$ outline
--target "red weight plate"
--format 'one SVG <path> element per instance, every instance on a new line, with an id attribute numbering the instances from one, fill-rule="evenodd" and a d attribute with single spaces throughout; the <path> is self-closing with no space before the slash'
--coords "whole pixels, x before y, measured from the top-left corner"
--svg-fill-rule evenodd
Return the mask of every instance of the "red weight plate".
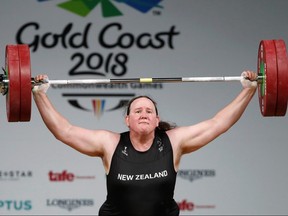
<path id="1" fill-rule="evenodd" d="M 28 45 L 20 44 L 22 45 L 18 45 L 19 56 L 20 68 L 20 80 L 21 84 L 20 101 L 20 121 L 30 121 L 31 113 L 31 105 L 32 101 L 31 90 L 31 72 L 30 57 L 30 53 L 29 46 Z"/>
<path id="2" fill-rule="evenodd" d="M 260 109 L 263 116 L 274 116 L 276 107 L 277 95 L 277 74 L 276 53 L 275 46 L 273 40 L 262 40 L 260 43 L 258 53 L 258 75 L 266 77 L 262 80 L 262 84 L 258 85 L 258 92 Z"/>
<path id="3" fill-rule="evenodd" d="M 285 42 L 282 40 L 274 40 L 275 48 L 276 48 L 277 62 L 277 66 L 278 76 L 277 81 L 278 85 L 277 94 L 277 101 L 275 113 L 275 116 L 285 116 L 287 108 L 288 94 L 288 62 Z"/>
<path id="4" fill-rule="evenodd" d="M 20 111 L 20 84 L 19 65 L 19 61 L 18 50 L 17 45 L 8 45 L 6 46 L 5 63 L 6 69 L 9 82 L 8 87 L 8 92 L 6 96 L 6 106 L 7 118 L 9 122 L 15 122 L 19 121 Z"/>

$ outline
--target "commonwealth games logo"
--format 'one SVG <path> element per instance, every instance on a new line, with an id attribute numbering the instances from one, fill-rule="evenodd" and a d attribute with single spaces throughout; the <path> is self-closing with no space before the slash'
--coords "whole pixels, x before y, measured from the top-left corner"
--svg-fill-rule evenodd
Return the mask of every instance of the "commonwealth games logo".
<path id="1" fill-rule="evenodd" d="M 104 18 L 109 17 L 122 16 L 123 14 L 119 9 L 117 6 L 120 4 L 124 4 L 142 13 L 146 13 L 150 11 L 151 9 L 157 7 L 157 8 L 161 8 L 163 7 L 158 4 L 163 0 L 69 0 L 58 4 L 57 6 L 72 13 L 76 14 L 83 17 L 87 16 L 93 9 L 97 7 L 101 7 L 102 15 Z M 41 2 L 48 1 L 50 0 L 38 0 L 38 2 Z"/>

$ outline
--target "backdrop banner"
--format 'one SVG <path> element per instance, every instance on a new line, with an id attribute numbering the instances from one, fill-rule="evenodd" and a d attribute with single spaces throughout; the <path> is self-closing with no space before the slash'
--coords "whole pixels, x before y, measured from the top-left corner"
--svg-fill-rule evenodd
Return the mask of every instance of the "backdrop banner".
<path id="1" fill-rule="evenodd" d="M 210 0 L 109 0 L 105 1 L 67 0 L 2 0 L 0 4 L 0 60 L 5 70 L 5 47 L 9 44 L 29 44 L 30 50 L 32 77 L 38 74 L 47 74 L 51 80 L 66 79 L 113 79 L 163 77 L 193 77 L 240 76 L 245 69 L 257 71 L 258 49 L 261 40 L 282 39 L 288 43 L 288 0 L 239 0 L 235 1 L 225 0 L 214 1 Z M 240 120 L 227 132 L 203 148 L 182 158 L 178 172 L 175 193 L 175 199 L 179 206 L 181 215 L 246 215 L 279 215 L 288 213 L 288 169 L 287 117 L 263 117 L 259 106 L 258 95 L 256 94 Z M 32 98 L 32 113 L 30 122 L 8 122 L 6 114 L 6 95 L 1 98 L 0 121 L 0 215 L 97 215 L 100 207 L 106 198 L 106 176 L 101 159 L 84 155 L 58 141 L 46 128 Z M 242 89 L 240 82 L 212 82 L 190 83 L 140 83 L 51 85 L 47 93 L 55 108 L 73 124 L 90 129 L 105 129 L 117 132 L 123 132 L 129 129 L 125 126 L 125 106 L 132 97 L 140 95 L 148 95 L 157 101 L 160 118 L 165 121 L 173 122 L 180 126 L 192 125 L 211 117 L 232 100 Z"/>

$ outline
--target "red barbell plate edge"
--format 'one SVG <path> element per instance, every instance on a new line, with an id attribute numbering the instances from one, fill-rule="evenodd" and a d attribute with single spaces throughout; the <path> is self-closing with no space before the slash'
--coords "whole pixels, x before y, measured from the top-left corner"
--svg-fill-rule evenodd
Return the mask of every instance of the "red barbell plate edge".
<path id="1" fill-rule="evenodd" d="M 277 94 L 277 101 L 275 113 L 275 116 L 285 116 L 287 108 L 288 94 L 288 61 L 287 57 L 286 46 L 284 41 L 280 39 L 281 40 L 274 40 L 275 48 L 276 48 L 277 60 L 277 66 L 278 76 L 277 81 L 278 85 Z"/>
<path id="2" fill-rule="evenodd" d="M 20 70 L 21 91 L 20 92 L 20 117 L 19 121 L 30 121 L 31 115 L 31 105 L 32 101 L 31 88 L 31 70 L 30 57 L 30 53 L 29 46 L 24 44 L 19 44 L 18 47 L 19 54 Z"/>
<path id="3" fill-rule="evenodd" d="M 19 121 L 20 111 L 20 85 L 19 64 L 19 57 L 17 45 L 7 45 L 6 48 L 5 61 L 7 74 L 9 81 L 8 88 L 8 92 L 6 96 L 6 109 L 8 122 L 15 122 Z"/>
<path id="4" fill-rule="evenodd" d="M 277 99 L 277 74 L 276 53 L 275 46 L 273 40 L 262 40 L 259 45 L 258 56 L 258 74 L 261 75 L 265 75 L 265 79 L 263 79 L 262 85 L 258 85 L 258 92 L 260 109 L 263 116 L 274 116 L 275 114 L 276 105 Z"/>

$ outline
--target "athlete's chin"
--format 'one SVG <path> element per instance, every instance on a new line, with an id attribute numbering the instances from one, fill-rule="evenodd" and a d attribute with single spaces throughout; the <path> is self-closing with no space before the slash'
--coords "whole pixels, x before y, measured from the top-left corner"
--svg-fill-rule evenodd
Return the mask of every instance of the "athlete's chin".
<path id="1" fill-rule="evenodd" d="M 144 126 L 143 124 L 139 129 L 140 132 L 143 133 L 148 134 L 155 130 L 155 128 L 150 127 L 152 126 L 146 125 Z"/>

